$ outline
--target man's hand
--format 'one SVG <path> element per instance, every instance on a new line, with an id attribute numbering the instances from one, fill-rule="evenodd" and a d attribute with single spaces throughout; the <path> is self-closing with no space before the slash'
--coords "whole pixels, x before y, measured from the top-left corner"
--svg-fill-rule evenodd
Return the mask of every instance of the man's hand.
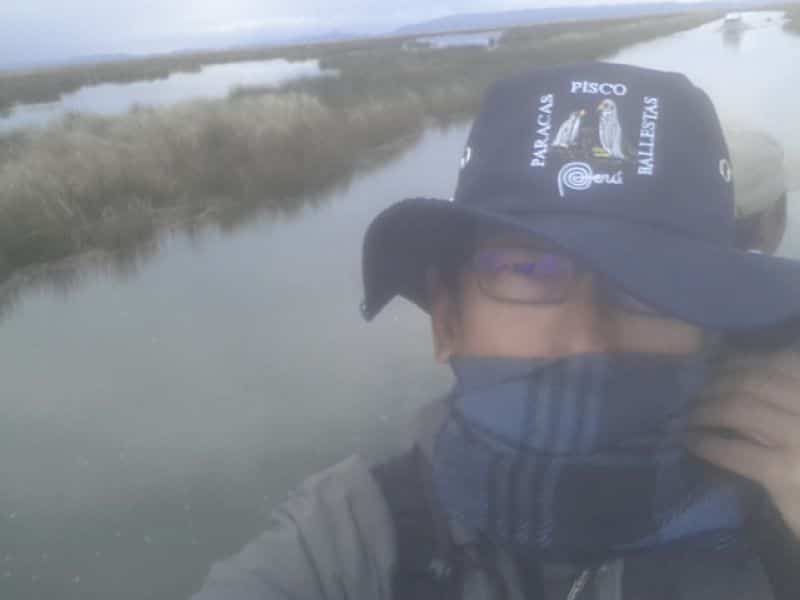
<path id="1" fill-rule="evenodd" d="M 800 540 L 800 353 L 795 351 L 782 351 L 732 359 L 703 395 L 704 399 L 693 417 L 692 426 L 698 428 L 722 428 L 732 430 L 743 438 L 736 439 L 703 430 L 689 437 L 689 449 L 701 458 L 760 483 L 769 494 L 788 527 Z"/>

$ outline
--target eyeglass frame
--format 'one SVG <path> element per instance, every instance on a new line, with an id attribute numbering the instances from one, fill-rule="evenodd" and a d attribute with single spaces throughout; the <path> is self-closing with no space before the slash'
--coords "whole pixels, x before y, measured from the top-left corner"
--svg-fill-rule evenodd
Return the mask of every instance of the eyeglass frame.
<path id="1" fill-rule="evenodd" d="M 627 313 L 645 317 L 666 319 L 670 317 L 649 304 L 641 300 L 604 276 L 593 270 L 577 257 L 552 244 L 543 241 L 538 243 L 511 243 L 488 247 L 477 247 L 462 261 L 458 270 L 466 269 L 475 274 L 478 286 L 482 293 L 493 300 L 504 303 L 537 306 L 555 306 L 566 302 L 569 290 L 581 275 L 589 273 L 593 276 L 592 284 L 596 290 L 600 290 L 604 305 L 616 307 Z M 522 250 L 554 255 L 567 261 L 570 266 L 569 280 L 565 285 L 565 291 L 558 300 L 522 300 L 498 296 L 489 289 L 482 275 L 487 271 L 476 264 L 484 252 L 496 252 L 505 250 Z M 628 302 L 613 301 L 620 298 L 628 300 Z"/>

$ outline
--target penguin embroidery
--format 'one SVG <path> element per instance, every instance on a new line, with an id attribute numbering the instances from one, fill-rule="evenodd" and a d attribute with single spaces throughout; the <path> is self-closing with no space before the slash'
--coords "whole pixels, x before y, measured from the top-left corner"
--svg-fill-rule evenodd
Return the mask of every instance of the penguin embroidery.
<path id="1" fill-rule="evenodd" d="M 586 110 L 582 109 L 581 110 L 572 112 L 568 118 L 559 128 L 552 146 L 560 148 L 568 149 L 577 145 L 579 141 L 579 136 L 582 119 L 586 114 Z"/>
<path id="2" fill-rule="evenodd" d="M 622 146 L 622 129 L 620 124 L 616 105 L 614 101 L 610 99 L 605 99 L 598 105 L 597 110 L 599 114 L 598 125 L 598 133 L 601 147 L 594 149 L 595 156 L 605 158 L 625 160 L 626 156 L 623 151 Z"/>

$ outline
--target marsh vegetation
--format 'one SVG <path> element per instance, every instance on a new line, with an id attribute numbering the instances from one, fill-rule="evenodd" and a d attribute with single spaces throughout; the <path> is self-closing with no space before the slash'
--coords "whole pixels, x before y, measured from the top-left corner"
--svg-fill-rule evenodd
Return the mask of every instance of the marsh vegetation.
<path id="1" fill-rule="evenodd" d="M 154 236 L 161 227 L 205 219 L 235 206 L 290 211 L 303 196 L 345 177 L 376 151 L 419 133 L 429 122 L 446 123 L 471 115 L 491 81 L 531 67 L 599 58 L 634 43 L 697 26 L 718 16 L 715 12 L 657 18 L 549 25 L 508 30 L 495 49 L 461 48 L 403 50 L 405 39 L 388 39 L 280 49 L 281 56 L 296 59 L 318 58 L 323 69 L 335 69 L 340 76 L 298 80 L 279 88 L 238 88 L 225 100 L 187 102 L 164 108 L 137 107 L 122 117 L 106 117 L 72 114 L 50 126 L 0 136 L 0 281 L 21 268 L 53 261 L 93 249 L 113 251 L 128 248 Z M 1 86 L 7 102 L 37 98 L 85 83 L 166 74 L 172 70 L 194 68 L 209 61 L 250 60 L 280 51 L 255 50 L 135 61 L 130 63 L 5 76 Z M 16 79 L 18 88 L 6 85 Z"/>

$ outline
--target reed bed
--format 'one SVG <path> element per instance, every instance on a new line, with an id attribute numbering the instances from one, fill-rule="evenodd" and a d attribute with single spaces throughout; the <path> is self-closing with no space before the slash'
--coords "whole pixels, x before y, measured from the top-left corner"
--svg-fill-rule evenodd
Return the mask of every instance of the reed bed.
<path id="1" fill-rule="evenodd" d="M 180 224 L 229 206 L 265 208 L 280 211 L 294 211 L 308 195 L 352 173 L 357 164 L 377 150 L 421 131 L 429 120 L 447 121 L 471 115 L 488 85 L 496 79 L 533 66 L 599 58 L 627 45 L 695 26 L 719 15 L 706 13 L 685 16 L 514 29 L 493 52 L 475 48 L 405 51 L 395 42 L 353 43 L 336 46 L 322 61 L 322 67 L 338 69 L 340 76 L 298 81 L 281 90 L 241 89 L 220 101 L 193 101 L 166 108 L 138 108 L 116 119 L 73 114 L 48 127 L 0 137 L 0 281 L 23 267 L 54 261 L 93 249 L 116 251 L 128 249 L 154 236 L 166 224 Z"/>

